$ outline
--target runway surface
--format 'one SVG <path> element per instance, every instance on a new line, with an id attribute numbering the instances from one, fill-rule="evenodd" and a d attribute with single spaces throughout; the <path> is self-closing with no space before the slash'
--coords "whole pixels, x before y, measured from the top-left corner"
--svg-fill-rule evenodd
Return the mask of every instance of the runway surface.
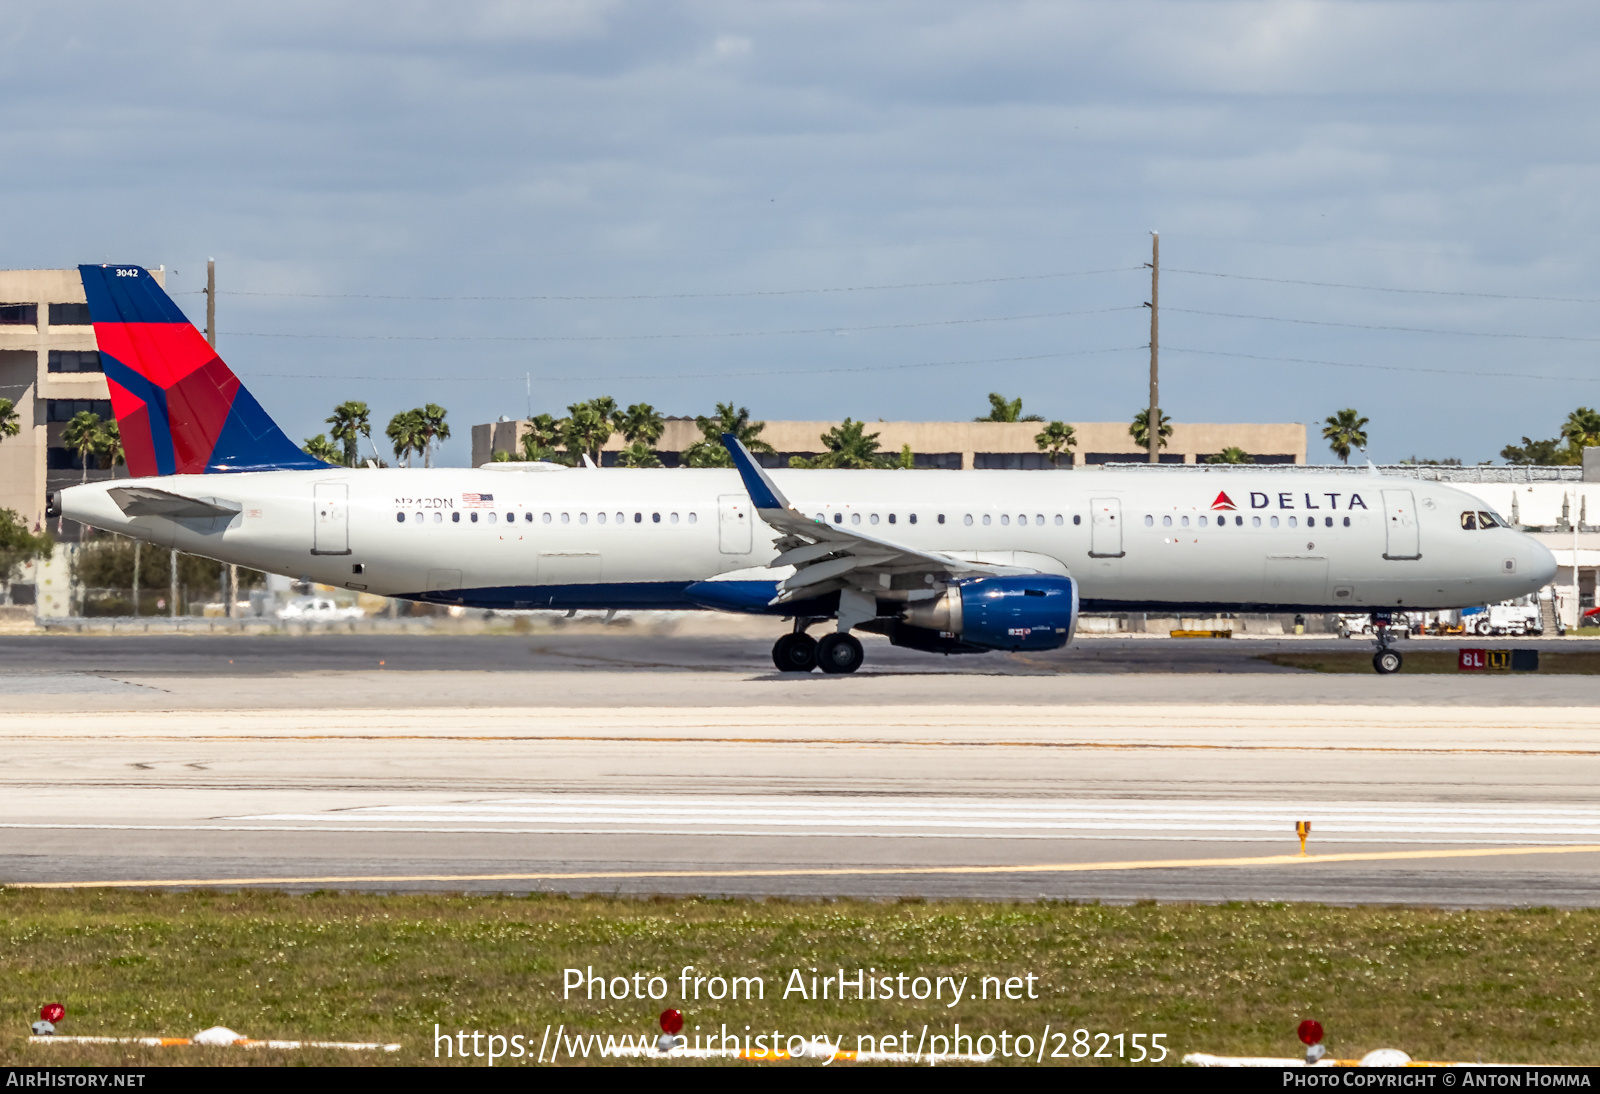
<path id="1" fill-rule="evenodd" d="M 11 884 L 275 884 L 294 889 L 334 888 L 1088 899 L 1271 899 L 1454 905 L 1600 905 L 1600 684 L 1587 677 L 1328 676 L 1280 668 L 1256 659 L 1273 647 L 1361 649 L 1356 643 L 1089 639 L 1050 657 L 933 658 L 870 642 L 868 669 L 850 678 L 782 676 L 766 660 L 770 639 L 573 633 L 497 637 L 34 637 L 1 639 L 0 879 Z M 1293 824 L 1311 821 L 1310 856 L 1301 860 Z"/>

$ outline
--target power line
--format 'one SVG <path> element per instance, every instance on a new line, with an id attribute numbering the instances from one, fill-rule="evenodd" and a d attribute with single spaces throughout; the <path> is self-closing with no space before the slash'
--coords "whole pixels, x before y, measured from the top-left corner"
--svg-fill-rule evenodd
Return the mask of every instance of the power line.
<path id="1" fill-rule="evenodd" d="M 1598 382 L 1596 377 L 1556 376 L 1522 373 L 1462 370 L 1330 361 L 1326 360 L 1271 356 L 1167 346 L 1173 352 L 1274 362 L 1300 363 L 1345 368 L 1437 374 L 1458 377 L 1480 377 L 1543 380 L 1566 382 Z"/>
<path id="2" fill-rule="evenodd" d="M 1167 272 L 1247 281 L 1319 287 L 1325 287 L 1404 294 L 1547 302 L 1580 303 L 1600 303 L 1600 298 L 1571 298 L 1462 291 L 1434 290 L 1366 285 L 1244 275 L 1210 271 L 1169 268 Z"/>
<path id="3" fill-rule="evenodd" d="M 231 337 L 249 337 L 306 339 L 449 342 L 456 341 L 517 342 L 594 342 L 660 340 L 680 340 L 844 333 L 1008 322 L 1137 310 L 1142 310 L 1142 304 L 1119 307 L 1029 314 L 1013 316 L 900 323 L 847 327 L 828 327 L 778 330 L 695 333 L 658 333 L 625 335 L 547 336 L 329 334 L 309 333 L 235 332 Z"/>
<path id="4" fill-rule="evenodd" d="M 786 369 L 780 373 L 769 370 L 754 370 L 668 374 L 552 376 L 541 376 L 541 383 L 593 381 L 598 382 L 732 378 L 754 376 L 811 375 L 889 371 L 954 366 L 1028 362 L 1042 360 L 1132 351 L 1147 348 L 1141 345 L 996 358 L 935 361 L 887 365 L 851 366 L 804 370 Z M 440 381 L 463 382 L 515 382 L 515 376 L 408 376 L 374 375 L 332 376 L 325 373 L 297 374 L 251 373 L 253 377 L 281 379 L 390 381 L 407 383 Z"/>
<path id="5" fill-rule="evenodd" d="M 1365 324 L 1325 321 L 1180 308 L 1168 308 L 1169 311 L 1201 315 L 1317 326 L 1372 330 L 1453 335 L 1487 338 L 1526 340 L 1546 340 L 1591 343 L 1600 341 L 1598 337 L 1483 332 L 1390 325 Z"/>
<path id="6" fill-rule="evenodd" d="M 951 281 L 727 292 L 604 295 L 478 295 L 472 296 L 335 293 L 266 292 L 221 290 L 223 295 L 325 299 L 352 299 L 434 301 L 487 301 L 496 302 L 539 301 L 566 302 L 739 298 L 861 292 L 934 287 L 953 287 L 1048 280 L 1141 270 L 1141 265 L 1090 270 Z M 196 290 L 174 295 L 193 295 L 204 291 Z"/>

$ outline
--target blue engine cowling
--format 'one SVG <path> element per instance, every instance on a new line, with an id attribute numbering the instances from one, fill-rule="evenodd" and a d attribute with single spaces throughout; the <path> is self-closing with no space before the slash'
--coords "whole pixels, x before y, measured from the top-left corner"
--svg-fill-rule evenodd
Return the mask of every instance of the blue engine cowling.
<path id="1" fill-rule="evenodd" d="M 966 578 L 952 583 L 944 595 L 934 602 L 912 605 L 903 614 L 905 623 L 949 635 L 968 645 L 999 650 L 1042 650 L 1060 648 L 1071 640 L 1078 617 L 1078 591 L 1075 581 L 1068 577 L 1045 575 Z"/>

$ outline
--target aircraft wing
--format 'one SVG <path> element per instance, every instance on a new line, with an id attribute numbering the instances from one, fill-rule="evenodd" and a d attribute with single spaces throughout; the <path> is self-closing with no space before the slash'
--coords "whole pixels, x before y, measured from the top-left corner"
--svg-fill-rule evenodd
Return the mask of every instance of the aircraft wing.
<path id="1" fill-rule="evenodd" d="M 144 487 L 113 487 L 106 492 L 127 517 L 158 516 L 176 519 L 197 519 L 235 516 L 243 508 L 236 504 L 215 499 L 193 498 L 163 490 Z"/>
<path id="2" fill-rule="evenodd" d="M 783 535 L 776 543 L 779 553 L 768 568 L 795 567 L 795 572 L 781 582 L 774 605 L 852 585 L 865 591 L 895 587 L 896 576 L 928 575 L 941 582 L 956 576 L 1036 573 L 1036 569 L 971 561 L 947 554 L 919 550 L 882 538 L 819 521 L 795 509 L 736 436 L 724 433 L 721 438 L 742 478 L 754 508 L 763 521 Z M 916 586 L 932 589 L 932 583 L 925 580 Z"/>

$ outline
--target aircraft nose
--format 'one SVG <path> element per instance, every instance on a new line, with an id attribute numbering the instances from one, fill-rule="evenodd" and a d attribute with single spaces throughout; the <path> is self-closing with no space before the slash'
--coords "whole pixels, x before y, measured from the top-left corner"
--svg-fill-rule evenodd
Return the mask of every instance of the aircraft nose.
<path id="1" fill-rule="evenodd" d="M 1549 585 L 1555 579 L 1558 567 L 1555 557 L 1547 547 L 1527 536 L 1525 553 L 1526 571 L 1530 576 L 1538 579 L 1538 587 Z"/>

